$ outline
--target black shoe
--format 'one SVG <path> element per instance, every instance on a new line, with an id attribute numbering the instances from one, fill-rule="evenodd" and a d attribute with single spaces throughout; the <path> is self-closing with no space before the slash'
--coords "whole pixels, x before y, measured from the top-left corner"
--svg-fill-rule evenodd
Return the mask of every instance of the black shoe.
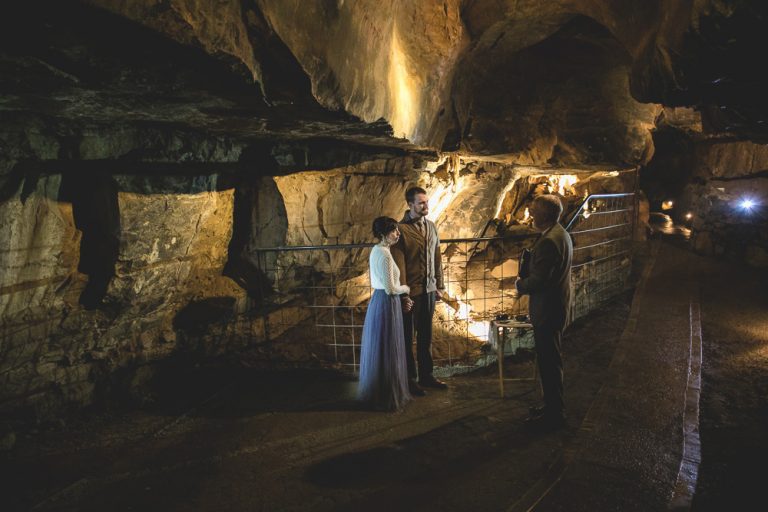
<path id="1" fill-rule="evenodd" d="M 546 406 L 542 405 L 537 405 L 539 406 L 530 406 L 529 409 L 529 415 L 532 416 L 538 416 L 543 415 L 546 409 Z"/>
<path id="2" fill-rule="evenodd" d="M 433 377 L 432 377 L 419 381 L 419 386 L 440 389 L 446 389 L 449 387 L 446 383 L 439 380 Z"/>
<path id="3" fill-rule="evenodd" d="M 421 397 L 426 395 L 426 391 L 421 387 L 414 381 L 409 381 L 408 388 L 409 386 L 409 391 L 412 396 L 417 396 Z"/>
<path id="4" fill-rule="evenodd" d="M 532 415 L 525 419 L 525 426 L 528 428 L 540 431 L 552 431 L 557 430 L 566 426 L 566 417 L 561 413 L 557 413 L 549 414 L 545 413 L 538 415 Z"/>

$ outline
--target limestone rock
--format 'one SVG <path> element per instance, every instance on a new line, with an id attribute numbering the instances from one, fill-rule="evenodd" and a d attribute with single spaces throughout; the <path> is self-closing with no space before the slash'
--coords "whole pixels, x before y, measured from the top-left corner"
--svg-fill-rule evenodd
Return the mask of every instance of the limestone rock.
<path id="1" fill-rule="evenodd" d="M 517 176 L 511 168 L 488 163 L 474 171 L 460 170 L 454 181 L 432 187 L 431 193 L 438 206 L 437 216 L 441 239 L 476 237 L 483 235 L 489 222 L 497 218 L 505 192 L 512 186 Z M 441 207 L 440 200 L 445 193 L 445 206 Z"/>
<path id="2" fill-rule="evenodd" d="M 768 144 L 757 144 L 746 141 L 715 141 L 709 142 L 703 142 L 697 145 L 695 157 L 696 161 L 695 176 L 707 179 L 729 179 L 749 176 L 764 171 L 768 168 Z"/>
<path id="3" fill-rule="evenodd" d="M 57 310 L 64 305 L 59 291 L 77 270 L 79 235 L 75 228 L 71 205 L 60 201 L 61 176 L 47 176 L 23 181 L 10 199 L 0 204 L 0 297 L 0 317 L 5 325 L 11 324 L 21 315 L 29 314 L 36 315 L 43 311 Z"/>
<path id="4" fill-rule="evenodd" d="M 768 186 L 762 178 L 731 180 L 712 180 L 703 185 L 688 185 L 683 196 L 684 205 L 692 210 L 696 218 L 693 228 L 693 244 L 696 249 L 706 254 L 726 257 L 758 266 L 764 266 L 764 254 L 768 247 L 768 239 L 761 214 L 763 206 L 759 205 L 753 209 L 743 208 L 742 203 L 745 198 L 768 197 Z"/>
<path id="5" fill-rule="evenodd" d="M 240 0 L 228 0 L 214 4 L 196 1 L 176 0 L 160 5 L 155 0 L 145 0 L 126 2 L 115 0 L 85 0 L 86 2 L 114 12 L 152 28 L 182 43 L 199 45 L 212 54 L 227 54 L 242 62 L 252 74 L 255 80 L 261 79 L 260 63 L 255 59 L 254 52 L 243 16 L 243 7 Z"/>

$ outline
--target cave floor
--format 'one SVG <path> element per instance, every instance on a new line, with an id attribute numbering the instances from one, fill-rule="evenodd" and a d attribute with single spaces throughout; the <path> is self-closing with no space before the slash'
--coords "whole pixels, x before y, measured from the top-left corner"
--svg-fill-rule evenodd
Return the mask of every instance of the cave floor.
<path id="1" fill-rule="evenodd" d="M 687 418 L 685 396 L 698 398 L 698 389 L 689 385 L 689 366 L 696 375 L 696 326 L 700 310 L 704 354 L 701 405 L 701 468 L 693 510 L 722 510 L 757 496 L 759 473 L 750 473 L 744 463 L 766 457 L 766 344 L 765 285 L 754 274 L 700 258 L 663 240 L 650 243 L 639 261 L 637 287 L 571 327 L 564 338 L 566 400 L 569 417 L 567 428 L 551 433 L 533 432 L 523 426 L 528 406 L 538 402 L 538 385 L 529 380 L 507 381 L 505 398 L 500 399 L 495 367 L 449 379 L 450 388 L 415 400 L 396 414 L 366 411 L 353 401 L 356 381 L 321 371 L 266 371 L 215 365 L 179 370 L 159 388 L 151 406 L 95 412 L 21 435 L 12 451 L 3 454 L 3 510 L 246 510 L 250 511 L 329 510 L 665 510 L 675 490 L 681 459 L 698 459 L 698 445 L 683 436 Z M 522 353 L 505 361 L 506 377 L 525 377 L 534 374 L 531 355 Z M 676 502 L 686 509 L 692 502 L 679 484 Z"/>

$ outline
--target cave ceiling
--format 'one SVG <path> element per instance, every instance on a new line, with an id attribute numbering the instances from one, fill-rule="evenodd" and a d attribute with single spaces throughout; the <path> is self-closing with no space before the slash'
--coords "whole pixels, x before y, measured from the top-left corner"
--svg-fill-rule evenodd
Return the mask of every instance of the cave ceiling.
<path id="1" fill-rule="evenodd" d="M 650 134 L 663 107 L 690 107 L 699 113 L 704 132 L 764 142 L 768 139 L 766 89 L 768 77 L 759 57 L 766 45 L 765 2 L 704 0 L 677 1 L 519 0 L 272 0 L 203 2 L 192 0 L 64 0 L 19 2 L 3 7 L 0 59 L 0 110 L 5 162 L 35 159 L 63 166 L 68 161 L 141 161 L 171 173 L 178 164 L 228 166 L 237 170 L 256 162 L 271 161 L 264 172 L 274 173 L 331 167 L 366 159 L 412 154 L 434 159 L 443 150 L 527 165 L 643 164 L 654 154 Z"/>

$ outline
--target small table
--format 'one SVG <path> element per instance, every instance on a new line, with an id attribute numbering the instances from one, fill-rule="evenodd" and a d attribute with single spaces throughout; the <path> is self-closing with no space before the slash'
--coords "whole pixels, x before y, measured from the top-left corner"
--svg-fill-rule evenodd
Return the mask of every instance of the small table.
<path id="1" fill-rule="evenodd" d="M 532 328 L 532 324 L 528 322 L 521 322 L 514 320 L 493 320 L 490 325 L 489 342 L 495 343 L 496 347 L 498 366 L 500 396 L 504 399 L 504 380 L 525 381 L 535 380 L 537 376 L 537 364 L 534 360 L 534 373 L 533 377 L 524 378 L 504 379 L 503 374 L 503 370 L 504 350 L 509 331 L 513 331 L 519 329 L 528 329 Z M 500 336 L 498 331 L 502 331 Z"/>

